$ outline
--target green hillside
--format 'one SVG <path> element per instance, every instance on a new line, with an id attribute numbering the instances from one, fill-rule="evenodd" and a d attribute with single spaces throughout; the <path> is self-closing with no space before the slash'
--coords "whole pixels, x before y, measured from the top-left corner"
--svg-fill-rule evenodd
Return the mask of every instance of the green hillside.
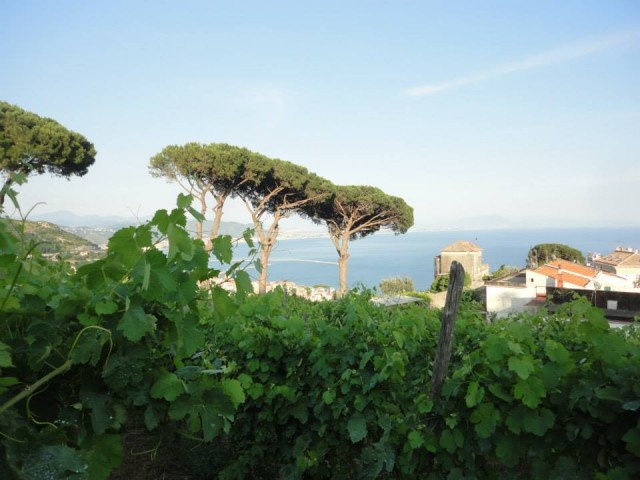
<path id="1" fill-rule="evenodd" d="M 32 240 L 38 243 L 37 250 L 44 255 L 49 256 L 62 258 L 74 262 L 82 262 L 91 260 L 100 257 L 103 252 L 98 245 L 65 230 L 54 224 L 43 221 L 23 221 L 4 218 L 0 220 L 8 225 L 8 229 L 15 234 L 17 238 L 23 238 L 28 242 Z"/>

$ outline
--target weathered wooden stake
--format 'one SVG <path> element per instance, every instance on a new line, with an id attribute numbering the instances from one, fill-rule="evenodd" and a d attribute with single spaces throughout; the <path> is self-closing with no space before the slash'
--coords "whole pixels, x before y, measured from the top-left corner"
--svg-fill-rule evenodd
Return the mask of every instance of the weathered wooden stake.
<path id="1" fill-rule="evenodd" d="M 440 395 L 443 384 L 448 372 L 451 350 L 456 318 L 460 303 L 464 284 L 465 274 L 463 266 L 459 262 L 455 261 L 451 264 L 449 276 L 449 284 L 444 308 L 440 333 L 435 358 L 429 398 L 434 399 Z"/>

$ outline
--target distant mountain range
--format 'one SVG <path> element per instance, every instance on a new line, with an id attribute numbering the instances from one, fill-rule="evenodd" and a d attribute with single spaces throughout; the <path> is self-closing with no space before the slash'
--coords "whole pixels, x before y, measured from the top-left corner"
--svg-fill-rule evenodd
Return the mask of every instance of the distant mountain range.
<path id="1" fill-rule="evenodd" d="M 68 211 L 60 211 L 45 213 L 39 213 L 34 211 L 28 219 L 38 221 L 45 221 L 65 227 L 103 227 L 118 228 L 133 225 L 137 225 L 149 219 L 147 218 L 138 219 L 133 217 L 111 216 L 91 215 L 81 215 Z"/>
<path id="2" fill-rule="evenodd" d="M 86 215 L 79 215 L 67 210 L 40 214 L 34 213 L 29 219 L 33 221 L 42 221 L 57 225 L 66 231 L 83 238 L 103 247 L 107 244 L 109 238 L 118 230 L 122 228 L 143 223 L 150 218 L 141 218 L 114 216 Z M 230 235 L 238 238 L 247 228 L 251 228 L 251 224 L 243 224 L 239 222 L 228 222 L 222 221 L 219 233 L 223 235 Z M 187 223 L 187 230 L 195 235 L 196 229 L 196 222 L 190 219 Z M 212 226 L 212 221 L 205 221 L 203 225 L 203 231 L 206 237 Z"/>

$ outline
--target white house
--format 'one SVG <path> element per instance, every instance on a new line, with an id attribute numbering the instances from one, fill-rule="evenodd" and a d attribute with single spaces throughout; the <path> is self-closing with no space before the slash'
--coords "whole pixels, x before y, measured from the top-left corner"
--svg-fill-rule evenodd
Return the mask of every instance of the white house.
<path id="1" fill-rule="evenodd" d="M 505 316 L 516 312 L 534 311 L 546 301 L 546 287 L 562 288 L 582 290 L 600 290 L 626 292 L 640 292 L 640 288 L 635 287 L 632 281 L 625 277 L 564 260 L 555 260 L 535 269 L 527 269 L 509 277 L 499 280 L 485 283 L 485 302 L 487 311 L 498 316 Z"/>
<path id="2" fill-rule="evenodd" d="M 640 288 L 640 253 L 636 250 L 630 248 L 624 249 L 617 247 L 611 254 L 604 256 L 597 255 L 591 258 L 594 268 L 620 276 L 624 277 L 631 282 L 634 288 Z"/>

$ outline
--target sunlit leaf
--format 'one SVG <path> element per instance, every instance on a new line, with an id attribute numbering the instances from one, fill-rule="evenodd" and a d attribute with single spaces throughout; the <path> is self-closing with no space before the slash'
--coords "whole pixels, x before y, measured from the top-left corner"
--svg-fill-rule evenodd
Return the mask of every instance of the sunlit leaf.
<path id="1" fill-rule="evenodd" d="M 230 264 L 232 260 L 233 256 L 233 249 L 232 240 L 231 236 L 227 235 L 218 235 L 213 242 L 213 252 L 218 261 L 224 264 Z"/>
<path id="2" fill-rule="evenodd" d="M 509 358 L 508 364 L 509 370 L 513 371 L 523 380 L 528 378 L 531 373 L 535 370 L 533 359 L 529 356 L 524 356 L 520 357 L 513 357 Z"/>
<path id="3" fill-rule="evenodd" d="M 151 397 L 158 399 L 162 398 L 170 402 L 176 400 L 185 390 L 182 382 L 174 373 L 165 371 L 158 376 L 150 391 Z"/>
<path id="4" fill-rule="evenodd" d="M 239 381 L 235 379 L 224 379 L 221 383 L 223 391 L 229 396 L 233 404 L 236 408 L 246 400 L 245 393 Z"/>

